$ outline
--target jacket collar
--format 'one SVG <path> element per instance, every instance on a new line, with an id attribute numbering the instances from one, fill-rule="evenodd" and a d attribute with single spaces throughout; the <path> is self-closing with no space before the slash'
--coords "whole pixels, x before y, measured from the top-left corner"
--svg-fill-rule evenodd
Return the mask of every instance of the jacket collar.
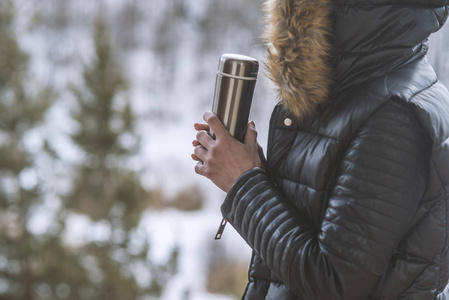
<path id="1" fill-rule="evenodd" d="M 330 74 L 332 70 L 330 62 L 331 58 L 332 45 L 330 41 L 331 37 L 332 23 L 331 17 L 332 9 L 328 0 L 269 0 L 264 3 L 267 14 L 267 26 L 264 36 L 267 42 L 268 52 L 267 68 L 269 73 L 268 77 L 276 84 L 281 102 L 295 115 L 299 117 L 316 113 L 320 107 L 327 102 L 332 81 Z"/>

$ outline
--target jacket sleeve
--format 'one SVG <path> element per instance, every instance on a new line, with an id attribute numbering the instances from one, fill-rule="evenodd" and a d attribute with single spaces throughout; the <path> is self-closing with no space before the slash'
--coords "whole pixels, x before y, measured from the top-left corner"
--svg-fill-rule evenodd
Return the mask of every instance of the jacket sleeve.
<path id="1" fill-rule="evenodd" d="M 223 215 L 278 277 L 299 296 L 305 299 L 323 300 L 336 299 L 364 299 L 368 294 L 391 259 L 395 248 L 406 231 L 424 191 L 429 161 L 430 140 L 407 105 L 393 102 L 384 106 L 371 116 L 352 141 L 341 159 L 320 228 L 313 228 L 305 215 L 290 203 L 301 199 L 286 199 L 264 171 L 256 168 L 246 172 L 234 183 L 222 206 Z"/>

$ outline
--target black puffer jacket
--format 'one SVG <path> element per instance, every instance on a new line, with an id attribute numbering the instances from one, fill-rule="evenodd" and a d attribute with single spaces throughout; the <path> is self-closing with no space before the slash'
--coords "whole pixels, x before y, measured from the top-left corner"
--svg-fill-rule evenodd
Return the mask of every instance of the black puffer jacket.
<path id="1" fill-rule="evenodd" d="M 250 268 L 250 280 L 243 299 L 268 300 L 300 299 L 315 300 L 346 299 L 449 299 L 449 293 L 445 292 L 449 275 L 448 237 L 449 219 L 449 94 L 426 61 L 427 37 L 442 26 L 448 15 L 447 1 L 391 0 L 366 1 L 337 0 L 331 5 L 327 1 L 273 0 L 267 2 L 268 17 L 269 67 L 271 76 L 279 88 L 281 101 L 272 114 L 267 154 L 267 170 L 253 169 L 246 172 L 234 183 L 222 206 L 222 213 L 253 249 L 254 253 Z"/>

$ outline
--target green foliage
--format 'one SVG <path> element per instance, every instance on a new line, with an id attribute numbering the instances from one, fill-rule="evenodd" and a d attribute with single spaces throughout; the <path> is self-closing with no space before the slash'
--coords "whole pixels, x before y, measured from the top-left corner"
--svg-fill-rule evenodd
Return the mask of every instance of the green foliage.
<path id="1" fill-rule="evenodd" d="M 176 271 L 178 250 L 174 249 L 169 262 L 164 265 L 153 264 L 148 258 L 149 244 L 146 234 L 137 228 L 141 218 L 151 199 L 151 194 L 142 186 L 138 172 L 129 168 L 129 161 L 138 150 L 140 138 L 135 134 L 135 119 L 129 100 L 126 96 L 127 84 L 120 67 L 115 58 L 105 24 L 100 17 L 96 20 L 94 34 L 95 54 L 91 63 L 85 65 L 83 73 L 84 86 L 72 89 L 79 107 L 72 116 L 79 129 L 70 137 L 83 153 L 83 161 L 73 167 L 74 175 L 72 189 L 63 200 L 53 221 L 52 230 L 38 235 L 31 230 L 31 219 L 46 197 L 39 176 L 34 184 L 26 184 L 25 175 L 30 172 L 37 174 L 34 152 L 46 153 L 49 160 L 58 160 L 59 156 L 48 141 L 43 141 L 41 149 L 28 149 L 24 142 L 28 134 L 43 122 L 55 96 L 46 88 L 31 95 L 27 85 L 30 80 L 28 73 L 28 55 L 22 51 L 13 30 L 14 7 L 11 1 L 0 1 L 0 111 L 0 300 L 34 300 L 43 299 L 90 300 L 139 299 L 144 296 L 161 294 L 169 277 Z M 93 224 L 106 226 L 111 233 L 100 240 L 88 239 L 86 243 L 76 246 L 65 243 L 63 238 L 66 227 L 66 218 L 75 212 L 89 216 Z M 138 282 L 137 278 L 142 270 L 148 273 L 148 281 Z"/>
<path id="2" fill-rule="evenodd" d="M 17 42 L 13 33 L 11 24 L 14 18 L 14 11 L 12 2 L 8 1 L 5 1 L 0 4 L 0 35 L 2 42 L 0 45 L 0 89 L 3 89 L 7 85 L 18 80 L 14 80 L 15 78 L 20 79 L 18 72 L 19 71 L 23 70 L 27 63 L 27 58 L 26 54 L 20 51 Z"/>
<path id="3" fill-rule="evenodd" d="M 5 261 L 0 269 L 0 281 L 2 285 L 0 292 L 0 299 L 36 299 L 36 284 L 42 279 L 41 275 L 51 271 L 51 266 L 42 263 L 47 247 L 52 239 L 48 236 L 39 238 L 33 235 L 28 228 L 28 222 L 33 210 L 42 200 L 42 193 L 39 185 L 32 187 L 25 185 L 21 178 L 23 174 L 34 168 L 33 157 L 29 150 L 25 147 L 23 140 L 27 133 L 42 122 L 53 98 L 52 94 L 47 88 L 33 95 L 27 91 L 26 83 L 30 80 L 28 73 L 28 57 L 20 48 L 12 28 L 12 23 L 14 19 L 14 8 L 11 1 L 3 1 L 0 6 L 0 38 L 2 42 L 0 46 L 0 135 L 1 139 L 0 153 L 0 260 Z"/>
<path id="4" fill-rule="evenodd" d="M 42 90 L 38 95 L 31 97 L 25 90 L 25 83 L 27 80 L 28 56 L 20 49 L 12 29 L 12 24 L 14 12 L 13 7 L 11 2 L 8 1 L 1 4 L 0 8 L 0 40 L 2 41 L 0 45 L 0 90 L 1 94 L 0 111 L 0 129 L 8 132 L 13 142 L 17 142 L 25 132 L 41 121 L 45 112 L 49 107 L 52 96 L 49 90 Z"/>
<path id="5" fill-rule="evenodd" d="M 119 65 L 115 61 L 105 24 L 102 19 L 98 18 L 95 23 L 95 30 L 94 35 L 96 56 L 92 63 L 86 65 L 83 73 L 85 88 L 72 89 L 78 104 L 78 110 L 72 113 L 73 118 L 78 125 L 78 131 L 71 136 L 73 140 L 83 151 L 85 155 L 85 161 L 77 167 L 78 172 L 71 195 L 68 197 L 70 206 L 82 213 L 89 215 L 93 220 L 107 219 L 118 194 L 129 199 L 125 202 L 126 210 L 133 210 L 132 206 L 141 203 L 146 203 L 149 197 L 138 181 L 137 175 L 124 167 L 126 160 L 135 152 L 138 147 L 139 138 L 134 133 L 134 119 L 128 99 L 118 99 L 117 94 L 126 92 L 126 83 Z M 120 141 L 124 136 L 134 141 L 132 147 L 126 147 Z M 135 190 L 125 195 L 123 193 L 126 184 L 132 184 Z M 125 103 L 118 103 L 120 100 Z"/>
<path id="6" fill-rule="evenodd" d="M 72 190 L 66 198 L 66 206 L 77 212 L 89 216 L 93 222 L 101 222 L 111 229 L 111 234 L 106 240 L 90 242 L 83 247 L 84 255 L 90 259 L 89 267 L 90 281 L 96 284 L 90 299 L 137 299 L 145 295 L 159 295 L 162 291 L 167 279 L 175 270 L 175 266 L 155 266 L 147 258 L 149 247 L 148 240 L 142 236 L 138 237 L 141 245 L 138 251 L 132 249 L 133 240 L 139 234 L 136 228 L 140 221 L 142 212 L 149 206 L 150 194 L 142 185 L 137 172 L 127 167 L 128 161 L 138 149 L 140 139 L 135 133 L 135 119 L 129 101 L 126 96 L 127 84 L 120 66 L 115 58 L 105 22 L 100 16 L 95 22 L 94 38 L 95 44 L 95 57 L 90 64 L 86 64 L 83 73 L 84 87 L 72 88 L 79 107 L 72 115 L 78 126 L 77 130 L 71 137 L 75 144 L 83 151 L 84 161 L 75 167 L 76 175 Z M 151 281 L 143 284 L 138 284 L 134 271 L 142 268 L 151 272 Z"/>

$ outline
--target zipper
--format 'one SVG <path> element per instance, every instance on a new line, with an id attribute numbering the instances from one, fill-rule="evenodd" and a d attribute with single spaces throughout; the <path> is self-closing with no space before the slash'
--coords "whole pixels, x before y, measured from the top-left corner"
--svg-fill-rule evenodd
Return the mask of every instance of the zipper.
<path id="1" fill-rule="evenodd" d="M 226 218 L 223 218 L 221 222 L 219 227 L 215 236 L 215 240 L 217 240 L 221 239 L 222 236 L 227 223 L 228 222 Z"/>

